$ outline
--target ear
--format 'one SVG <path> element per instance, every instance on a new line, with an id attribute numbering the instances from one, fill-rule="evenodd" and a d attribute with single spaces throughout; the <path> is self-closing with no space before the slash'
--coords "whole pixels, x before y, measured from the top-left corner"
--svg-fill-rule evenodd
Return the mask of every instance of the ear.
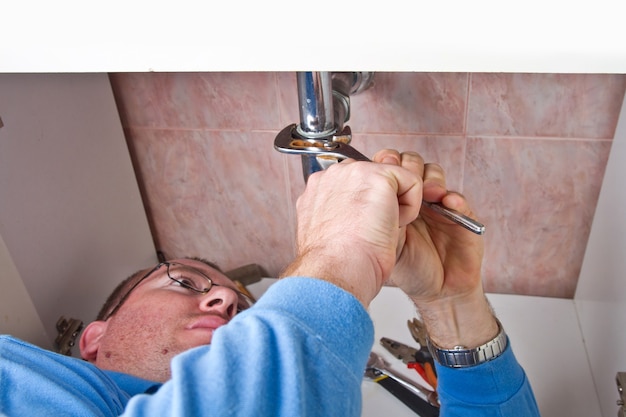
<path id="1" fill-rule="evenodd" d="M 95 362 L 98 353 L 100 340 L 106 331 L 109 322 L 103 321 L 95 321 L 88 324 L 81 335 L 79 345 L 81 356 L 84 360 L 91 362 Z"/>

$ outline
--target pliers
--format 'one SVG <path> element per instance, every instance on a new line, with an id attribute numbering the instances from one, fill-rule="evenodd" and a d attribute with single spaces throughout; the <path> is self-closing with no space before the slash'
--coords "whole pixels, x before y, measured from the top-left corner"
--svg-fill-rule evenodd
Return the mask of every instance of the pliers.
<path id="1" fill-rule="evenodd" d="M 437 389 L 437 378 L 433 358 L 428 349 L 425 345 L 421 345 L 419 349 L 414 348 L 402 343 L 383 336 L 380 340 L 381 345 L 387 349 L 393 356 L 401 360 L 410 368 L 415 369 L 422 377 L 433 389 Z"/>

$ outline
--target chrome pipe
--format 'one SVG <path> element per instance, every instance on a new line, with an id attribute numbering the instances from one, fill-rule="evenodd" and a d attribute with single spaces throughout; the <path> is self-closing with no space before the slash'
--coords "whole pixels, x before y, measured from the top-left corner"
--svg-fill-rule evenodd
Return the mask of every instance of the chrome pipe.
<path id="1" fill-rule="evenodd" d="M 334 120 L 333 107 L 332 81 L 330 72 L 297 72 L 298 95 L 300 114 L 300 123 L 298 127 L 298 133 L 307 138 L 318 138 L 330 136 L 336 131 Z"/>
<path id="2" fill-rule="evenodd" d="M 296 133 L 303 138 L 327 141 L 340 140 L 347 143 L 351 140 L 350 134 L 344 134 L 344 124 L 350 119 L 350 94 L 355 94 L 368 88 L 371 84 L 373 73 L 363 72 L 297 72 L 297 82 L 300 122 L 296 127 Z M 301 155 L 303 174 L 306 183 L 310 174 L 328 168 L 317 157 L 310 155 Z"/>
<path id="3" fill-rule="evenodd" d="M 332 84 L 331 72 L 297 72 L 297 80 L 298 96 L 300 116 L 300 123 L 296 129 L 297 133 L 305 138 L 314 139 L 331 137 L 336 131 L 334 119 Z M 305 182 L 312 173 L 320 171 L 324 169 L 316 157 L 309 155 L 301 155 L 302 171 Z"/>

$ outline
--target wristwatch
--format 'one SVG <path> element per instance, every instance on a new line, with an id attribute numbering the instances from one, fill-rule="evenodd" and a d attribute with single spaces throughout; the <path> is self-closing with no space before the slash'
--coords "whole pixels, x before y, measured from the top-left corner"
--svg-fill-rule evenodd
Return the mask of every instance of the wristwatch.
<path id="1" fill-rule="evenodd" d="M 498 335 L 493 339 L 480 346 L 470 349 L 463 346 L 456 346 L 452 349 L 444 349 L 437 346 L 428 338 L 427 341 L 428 347 L 434 359 L 442 365 L 447 367 L 458 368 L 474 366 L 494 359 L 499 356 L 505 351 L 507 344 L 507 336 L 499 320 L 496 319 L 499 331 Z"/>

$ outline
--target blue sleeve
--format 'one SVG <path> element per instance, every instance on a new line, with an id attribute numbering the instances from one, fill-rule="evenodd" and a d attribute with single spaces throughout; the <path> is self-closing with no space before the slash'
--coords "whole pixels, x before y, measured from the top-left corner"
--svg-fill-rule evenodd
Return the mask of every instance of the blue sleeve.
<path id="1" fill-rule="evenodd" d="M 438 379 L 438 391 L 441 404 L 441 417 L 539 417 L 540 415 L 531 386 L 523 369 L 516 359 L 509 342 L 507 348 L 503 354 L 494 360 L 475 366 L 466 368 L 449 368 L 436 364 Z"/>
<path id="2" fill-rule="evenodd" d="M 172 379 L 166 383 L 152 396 L 140 395 L 130 400 L 124 415 L 221 416 L 361 416 L 361 385 L 364 369 L 373 341 L 374 332 L 372 322 L 367 312 L 356 298 L 335 286 L 323 281 L 307 278 L 286 278 L 273 284 L 254 307 L 238 315 L 227 325 L 220 328 L 215 332 L 211 345 L 195 348 L 176 357 L 172 364 Z"/>
<path id="3" fill-rule="evenodd" d="M 127 375 L 100 370 L 88 362 L 39 348 L 33 345 L 6 335 L 0 335 L 0 416 L 52 416 L 64 415 L 87 416 L 117 416 L 122 413 L 127 402 L 133 395 L 150 389 L 155 383 Z"/>
<path id="4" fill-rule="evenodd" d="M 366 310 L 351 294 L 323 281 L 306 278 L 289 278 L 274 283 L 255 306 L 216 331 L 211 345 L 196 348 L 177 356 L 172 362 L 172 378 L 151 395 L 141 393 L 151 391 L 154 383 L 127 375 L 99 370 L 87 362 L 46 351 L 6 336 L 0 336 L 0 415 L 47 415 L 59 410 L 72 410 L 75 415 L 116 415 L 124 408 L 124 415 L 143 416 L 165 415 L 176 416 L 361 416 L 361 384 L 366 361 L 373 343 L 373 325 Z M 539 415 L 533 394 L 525 374 L 509 347 L 501 357 L 476 367 L 457 369 L 438 367 L 439 382 L 438 389 L 442 405 L 442 417 L 471 416 L 527 417 Z"/>

